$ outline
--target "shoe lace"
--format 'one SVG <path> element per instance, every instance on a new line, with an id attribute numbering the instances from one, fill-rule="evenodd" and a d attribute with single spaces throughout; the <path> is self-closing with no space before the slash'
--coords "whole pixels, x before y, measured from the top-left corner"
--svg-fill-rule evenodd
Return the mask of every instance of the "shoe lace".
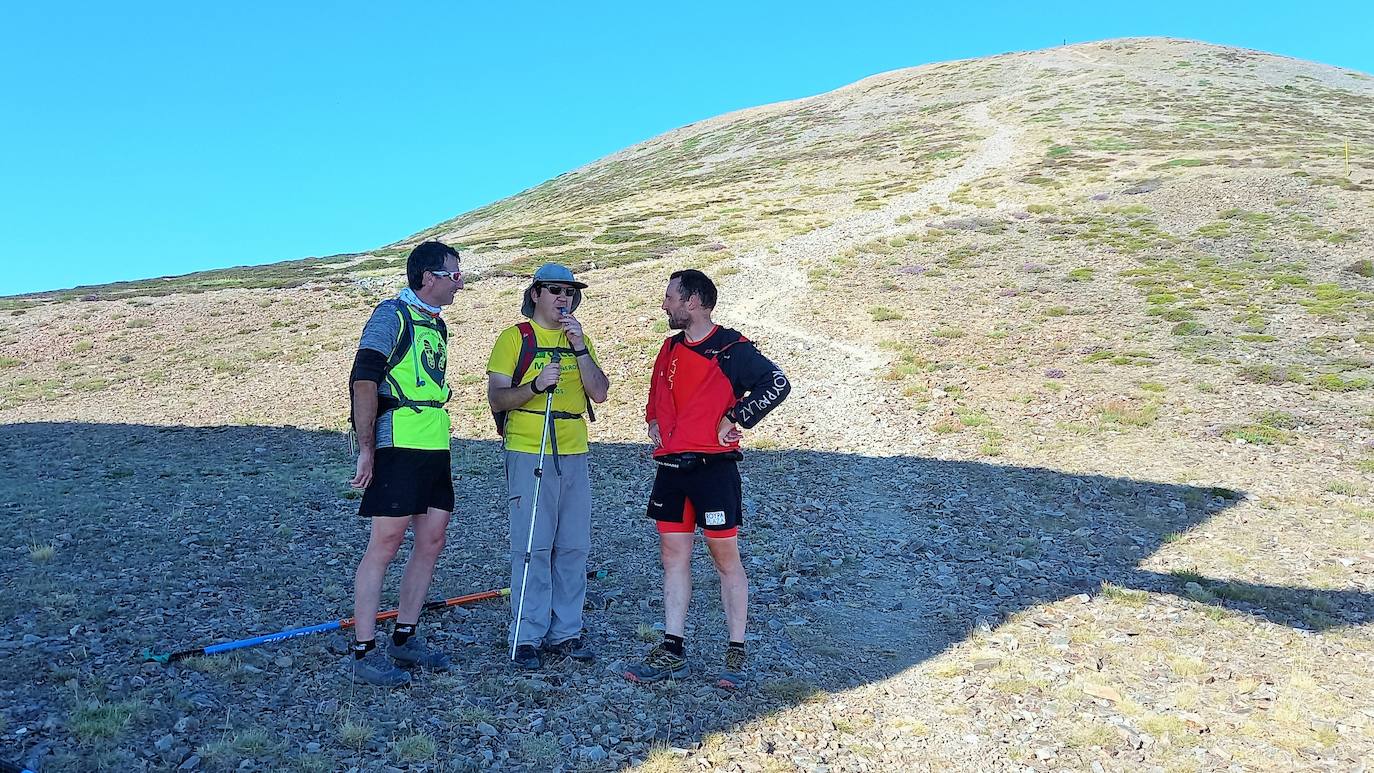
<path id="1" fill-rule="evenodd" d="M 744 651 L 733 647 L 726 649 L 725 658 L 725 670 L 737 673 L 743 671 L 746 663 L 746 655 Z"/>
<path id="2" fill-rule="evenodd" d="M 645 659 L 645 664 L 655 668 L 674 668 L 680 665 L 683 659 L 669 651 L 664 645 L 660 643 L 652 648 Z"/>

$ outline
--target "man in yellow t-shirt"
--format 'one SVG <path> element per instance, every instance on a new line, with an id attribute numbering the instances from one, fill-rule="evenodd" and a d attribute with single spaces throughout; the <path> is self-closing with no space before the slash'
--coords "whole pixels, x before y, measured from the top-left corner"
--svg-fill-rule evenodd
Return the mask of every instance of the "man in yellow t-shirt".
<path id="1" fill-rule="evenodd" d="M 573 314 L 581 301 L 585 283 L 577 282 L 569 268 L 551 262 L 538 269 L 523 296 L 521 313 L 530 321 L 509 327 L 498 336 L 487 365 L 489 403 L 504 434 L 509 503 L 513 618 L 518 609 L 520 619 L 512 621 L 510 637 L 515 646 L 514 661 L 518 667 L 532 670 L 542 667 L 544 653 L 588 663 L 595 657 L 581 636 L 590 538 L 591 497 L 587 465 L 588 444 L 586 418 L 593 402 L 604 402 L 610 385 L 596 358 L 593 343 Z M 533 499 L 542 441 L 545 458 L 536 506 Z M 552 427 L 545 441 L 545 410 L 550 389 L 553 393 L 549 421 Z M 532 544 L 526 570 L 525 545 Z"/>

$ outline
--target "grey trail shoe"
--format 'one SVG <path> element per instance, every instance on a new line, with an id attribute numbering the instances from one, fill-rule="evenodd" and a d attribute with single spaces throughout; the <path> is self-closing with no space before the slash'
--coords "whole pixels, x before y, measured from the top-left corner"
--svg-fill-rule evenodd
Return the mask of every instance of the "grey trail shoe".
<path id="1" fill-rule="evenodd" d="M 724 659 L 724 668 L 718 673 L 715 686 L 728 690 L 736 690 L 742 688 L 747 680 L 747 658 L 744 650 L 732 647 L 727 647 Z"/>
<path id="2" fill-rule="evenodd" d="M 343 664 L 345 672 L 355 682 L 387 687 L 397 687 L 410 685 L 411 675 L 400 669 L 379 649 L 374 648 L 366 653 L 364 657 L 358 660 L 351 651 L 345 657 Z"/>
<path id="3" fill-rule="evenodd" d="M 640 683 L 652 683 L 667 679 L 681 679 L 690 675 L 690 668 L 685 658 L 673 654 L 662 643 L 653 647 L 642 662 L 628 666 L 622 673 L 623 677 L 629 681 Z"/>
<path id="4" fill-rule="evenodd" d="M 403 665 L 416 666 L 432 671 L 445 671 L 451 666 L 450 659 L 442 653 L 426 647 L 421 637 L 413 634 L 402 646 L 389 643 L 388 653 L 394 660 Z"/>

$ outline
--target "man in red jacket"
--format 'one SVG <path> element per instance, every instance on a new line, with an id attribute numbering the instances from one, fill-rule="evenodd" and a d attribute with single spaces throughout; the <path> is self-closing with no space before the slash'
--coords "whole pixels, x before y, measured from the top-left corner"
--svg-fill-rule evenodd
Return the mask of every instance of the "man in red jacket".
<path id="1" fill-rule="evenodd" d="M 745 683 L 745 637 L 748 585 L 738 546 L 738 532 L 742 519 L 742 487 L 738 466 L 742 429 L 752 428 L 791 392 L 787 377 L 739 332 L 713 324 L 711 317 L 717 298 L 717 288 L 705 274 L 694 269 L 672 273 L 662 305 L 670 327 L 682 331 L 665 341 L 655 361 L 646 413 L 647 433 L 655 445 L 654 458 L 658 466 L 647 515 L 657 521 L 664 574 L 665 637 L 641 662 L 627 667 L 623 676 L 633 682 L 652 682 L 689 675 L 683 637 L 691 587 L 691 558 L 696 527 L 701 528 L 721 582 L 721 597 L 730 638 L 716 684 L 725 689 L 737 689 Z"/>

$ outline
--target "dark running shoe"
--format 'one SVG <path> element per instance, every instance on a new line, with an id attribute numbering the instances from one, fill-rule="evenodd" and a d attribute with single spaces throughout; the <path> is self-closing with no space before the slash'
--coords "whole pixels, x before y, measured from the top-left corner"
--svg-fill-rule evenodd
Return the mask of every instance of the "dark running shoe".
<path id="1" fill-rule="evenodd" d="M 690 668 L 685 658 L 674 654 L 661 643 L 652 648 L 642 662 L 628 666 L 623 673 L 624 678 L 635 683 L 652 683 L 667 679 L 681 679 L 690 675 Z"/>
<path id="2" fill-rule="evenodd" d="M 715 686 L 729 690 L 734 690 L 742 688 L 746 681 L 746 654 L 744 650 L 736 647 L 726 647 L 724 667 L 717 677 Z"/>
<path id="3" fill-rule="evenodd" d="M 446 671 L 450 666 L 450 659 L 442 653 L 426 647 L 421 637 L 413 635 L 402 645 L 389 644 L 388 653 L 394 660 L 403 665 L 416 666 L 432 671 Z"/>
<path id="4" fill-rule="evenodd" d="M 547 644 L 543 646 L 543 651 L 559 659 L 568 658 L 584 663 L 594 662 L 595 655 L 589 646 L 579 636 L 551 645 Z"/>
<path id="5" fill-rule="evenodd" d="M 409 685 L 411 681 L 411 675 L 397 667 L 380 649 L 372 649 L 361 659 L 356 658 L 352 652 L 347 653 L 343 664 L 345 672 L 355 682 L 387 687 L 397 687 Z"/>
<path id="6" fill-rule="evenodd" d="M 516 667 L 525 670 L 537 670 L 541 668 L 543 664 L 542 658 L 538 650 L 533 645 L 525 644 L 517 646 L 513 663 Z"/>

